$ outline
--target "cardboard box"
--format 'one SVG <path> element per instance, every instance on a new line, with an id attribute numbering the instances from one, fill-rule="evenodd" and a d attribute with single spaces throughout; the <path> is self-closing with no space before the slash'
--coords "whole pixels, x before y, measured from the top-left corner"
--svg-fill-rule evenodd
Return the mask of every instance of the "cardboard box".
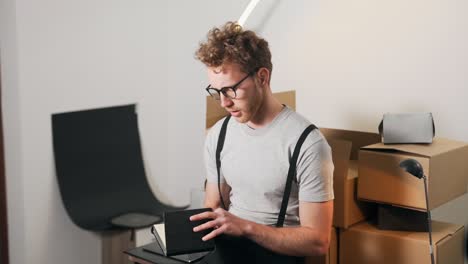
<path id="1" fill-rule="evenodd" d="M 332 150 L 332 156 L 335 169 L 334 170 L 334 207 L 333 226 L 343 228 L 347 228 L 354 224 L 362 221 L 368 217 L 375 214 L 375 205 L 367 203 L 361 201 L 357 201 L 358 167 L 357 160 L 360 147 L 378 142 L 380 142 L 380 134 L 325 128 L 320 128 L 320 130 L 327 140 Z"/>
<path id="2" fill-rule="evenodd" d="M 423 180 L 416 178 L 399 167 L 399 163 L 408 158 L 414 159 L 421 163 L 428 182 L 429 209 L 435 208 L 465 193 L 468 173 L 468 143 L 439 138 L 435 138 L 432 144 L 405 144 L 385 145 L 381 143 L 368 146 L 361 148 L 359 155 L 359 174 L 360 180 L 358 188 L 358 197 L 365 200 L 381 202 L 412 209 L 426 211 L 424 184 Z"/>
<path id="3" fill-rule="evenodd" d="M 328 254 L 321 256 L 306 257 L 305 262 L 305 264 L 338 264 L 337 260 L 338 250 L 338 232 L 339 231 L 334 228 L 332 228 L 331 238 L 330 243 Z"/>
<path id="4" fill-rule="evenodd" d="M 393 231 L 380 230 L 366 222 L 363 222 L 340 232 L 340 243 L 339 254 L 340 264 L 373 264 L 377 263 L 382 264 L 412 264 L 416 263 L 421 264 L 431 263 L 430 257 L 428 232 L 415 232 Z M 435 254 L 435 260 L 437 264 L 464 264 L 464 226 L 432 221 L 433 231 L 432 235 Z"/>
<path id="5" fill-rule="evenodd" d="M 216 122 L 224 117 L 228 114 L 222 106 L 221 108 L 220 102 L 213 99 L 209 94 L 206 98 L 206 128 L 207 130 L 213 126 Z M 277 99 L 283 104 L 288 106 L 295 111 L 296 107 L 296 92 L 294 90 L 290 91 L 273 93 L 273 96 Z"/>

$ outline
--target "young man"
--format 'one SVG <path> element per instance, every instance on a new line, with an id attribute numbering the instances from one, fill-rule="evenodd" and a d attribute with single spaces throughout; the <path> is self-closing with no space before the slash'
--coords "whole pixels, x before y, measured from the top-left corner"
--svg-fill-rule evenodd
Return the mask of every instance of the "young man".
<path id="1" fill-rule="evenodd" d="M 267 42 L 251 31 L 245 31 L 237 24 L 228 21 L 222 28 L 215 28 L 210 31 L 206 43 L 201 43 L 196 55 L 199 60 L 206 65 L 209 83 L 207 90 L 229 112 L 232 117 L 227 126 L 226 138 L 221 155 L 221 200 L 218 189 L 215 153 L 219 134 L 224 119 L 218 122 L 208 133 L 205 145 L 205 156 L 207 175 L 205 206 L 213 208 L 213 212 L 207 212 L 193 216 L 190 220 L 212 219 L 206 223 L 195 228 L 196 232 L 210 228 L 215 229 L 202 239 L 206 240 L 212 239 L 222 234 L 237 237 L 244 237 L 271 251 L 284 255 L 299 256 L 322 255 L 327 253 L 330 239 L 333 209 L 333 189 L 332 185 L 333 166 L 330 147 L 317 128 L 308 135 L 302 146 L 297 164 L 297 173 L 294 179 L 285 219 L 285 227 L 274 227 L 279 213 L 289 167 L 289 162 L 299 137 L 310 122 L 276 100 L 271 93 L 270 82 L 272 69 L 271 56 Z M 228 209 L 221 208 L 222 200 Z"/>

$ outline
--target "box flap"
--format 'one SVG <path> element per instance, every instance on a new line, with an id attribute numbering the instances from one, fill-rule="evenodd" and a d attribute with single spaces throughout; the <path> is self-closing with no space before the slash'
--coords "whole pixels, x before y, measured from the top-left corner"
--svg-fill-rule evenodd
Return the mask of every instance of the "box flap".
<path id="1" fill-rule="evenodd" d="M 461 229 L 465 228 L 464 227 L 463 225 L 459 225 L 443 222 L 436 221 L 432 221 L 432 237 L 435 244 L 439 242 L 448 237 L 453 235 Z M 415 235 L 414 236 L 410 236 L 410 238 L 419 239 L 427 241 L 429 240 L 428 235 L 428 233 L 422 232 L 417 232 L 413 234 Z"/>
<path id="2" fill-rule="evenodd" d="M 376 143 L 381 141 L 381 137 L 379 134 L 367 132 L 355 131 L 327 128 L 320 128 L 320 131 L 329 142 L 330 139 L 334 139 L 350 141 L 352 144 L 351 155 L 350 160 L 358 160 L 358 152 L 361 147 Z"/>
<path id="3" fill-rule="evenodd" d="M 345 204 L 345 184 L 347 176 L 349 160 L 351 148 L 351 142 L 347 141 L 334 139 L 330 139 L 328 142 L 331 148 L 334 167 L 333 178 L 333 187 L 335 196 L 334 203 L 335 208 L 334 212 L 333 223 L 336 226 L 342 226 L 346 224 L 344 222 L 345 216 L 344 208 Z"/>
<path id="4" fill-rule="evenodd" d="M 380 230 L 376 227 L 366 222 L 355 226 L 352 228 L 363 232 L 369 232 L 378 233 L 381 235 L 392 237 L 397 237 L 401 239 L 407 239 L 425 241 L 423 242 L 429 241 L 428 234 L 427 232 L 420 232 L 398 231 L 384 230 Z M 438 243 L 447 237 L 451 236 L 465 227 L 463 225 L 459 225 L 443 222 L 436 221 L 432 221 L 432 237 L 434 244 Z"/>
<path id="5" fill-rule="evenodd" d="M 334 162 L 339 159 L 348 161 L 351 153 L 352 143 L 349 141 L 337 139 L 327 139 L 328 143 L 331 147 L 333 160 Z M 346 167 L 342 169 L 346 170 L 348 168 Z"/>
<path id="6" fill-rule="evenodd" d="M 463 147 L 468 145 L 467 143 L 458 141 L 451 140 L 443 138 L 435 138 L 432 144 L 396 144 L 386 145 L 382 143 L 379 143 L 363 147 L 360 149 L 369 150 L 392 150 L 404 152 L 429 157 L 438 155 L 449 151 L 455 149 Z"/>
<path id="7" fill-rule="evenodd" d="M 354 160 L 352 160 L 348 165 L 348 172 L 347 177 L 348 181 L 350 179 L 357 178 L 358 176 L 358 161 Z"/>
<path id="8" fill-rule="evenodd" d="M 435 256 L 437 263 L 464 263 L 463 259 L 465 258 L 464 237 L 464 228 L 462 228 L 455 233 L 455 234 L 448 236 L 442 240 L 438 242 L 436 248 L 437 248 Z"/>
<path id="9" fill-rule="evenodd" d="M 461 230 L 464 230 L 464 226 L 462 225 L 453 225 L 448 227 L 445 229 L 449 232 L 443 232 L 445 233 L 439 232 L 440 236 L 438 238 L 440 239 L 435 240 L 437 244 L 439 244 L 443 243 L 448 239 L 454 235 Z M 434 236 L 433 237 L 434 239 Z"/>

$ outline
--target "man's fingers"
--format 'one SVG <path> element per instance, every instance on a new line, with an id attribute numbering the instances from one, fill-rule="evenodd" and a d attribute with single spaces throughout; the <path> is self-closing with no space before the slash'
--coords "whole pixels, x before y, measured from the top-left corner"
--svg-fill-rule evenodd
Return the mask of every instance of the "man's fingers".
<path id="1" fill-rule="evenodd" d="M 223 233 L 224 233 L 225 227 L 223 226 L 217 229 L 215 229 L 211 232 L 202 238 L 203 241 L 206 241 L 212 239 L 217 236 Z"/>
<path id="2" fill-rule="evenodd" d="M 214 228 L 219 225 L 218 221 L 214 220 L 207 222 L 201 225 L 197 226 L 193 228 L 193 231 L 196 232 L 211 228 Z"/>
<path id="3" fill-rule="evenodd" d="M 199 214 L 193 215 L 189 218 L 191 221 L 195 221 L 209 218 L 214 219 L 217 217 L 216 213 L 212 212 L 204 212 Z"/>

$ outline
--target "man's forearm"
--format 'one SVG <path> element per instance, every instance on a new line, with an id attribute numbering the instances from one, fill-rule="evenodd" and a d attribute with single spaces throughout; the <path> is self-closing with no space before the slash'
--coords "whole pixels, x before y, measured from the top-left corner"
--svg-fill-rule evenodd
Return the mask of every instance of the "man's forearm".
<path id="1" fill-rule="evenodd" d="M 268 249 L 281 254 L 299 256 L 323 255 L 327 253 L 329 245 L 330 235 L 325 235 L 314 228 L 301 226 L 295 227 L 286 227 L 278 228 L 255 223 L 253 222 L 247 221 L 244 232 L 246 237 L 254 241 L 258 244 Z"/>

